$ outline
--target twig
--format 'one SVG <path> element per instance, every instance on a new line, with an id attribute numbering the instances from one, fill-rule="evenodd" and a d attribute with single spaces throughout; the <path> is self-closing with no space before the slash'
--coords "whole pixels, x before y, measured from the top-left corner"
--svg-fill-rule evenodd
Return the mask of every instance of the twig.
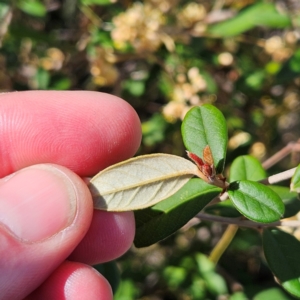
<path id="1" fill-rule="evenodd" d="M 260 223 L 249 220 L 247 220 L 239 218 L 230 218 L 212 215 L 207 214 L 203 213 L 199 213 L 195 216 L 201 220 L 203 220 L 222 223 L 226 224 L 230 224 L 237 225 L 243 227 L 255 228 L 259 229 L 263 227 L 274 227 L 281 226 L 296 227 L 300 227 L 300 220 L 282 220 L 270 223 Z"/>
<path id="2" fill-rule="evenodd" d="M 219 260 L 231 242 L 235 235 L 239 227 L 236 225 L 230 224 L 226 229 L 224 233 L 216 245 L 213 249 L 209 257 L 210 260 L 216 264 L 217 264 Z"/>
<path id="3" fill-rule="evenodd" d="M 293 168 L 286 171 L 273 175 L 270 176 L 262 180 L 258 181 L 259 182 L 266 185 L 273 184 L 289 179 L 293 176 L 296 169 L 297 168 Z M 213 205 L 219 202 L 221 202 L 226 200 L 229 198 L 227 192 L 224 193 L 214 198 L 207 206 Z"/>
<path id="4" fill-rule="evenodd" d="M 210 260 L 216 264 L 219 260 L 228 247 L 235 235 L 239 227 L 246 227 L 255 228 L 259 229 L 265 227 L 285 226 L 294 227 L 300 227 L 300 221 L 285 221 L 283 220 L 271 223 L 259 223 L 248 220 L 241 218 L 229 218 L 205 214 L 206 213 L 198 213 L 196 217 L 202 220 L 212 221 L 227 224 L 229 224 L 226 230 L 217 244 L 213 249 L 210 255 Z M 300 151 L 300 140 L 296 143 L 290 143 L 262 164 L 263 168 L 268 169 L 293 151 Z M 266 185 L 280 182 L 291 178 L 295 172 L 296 168 L 295 168 L 270 176 L 258 182 Z M 209 205 L 212 205 L 220 201 L 228 200 L 228 193 L 226 192 L 212 200 Z"/>
<path id="5" fill-rule="evenodd" d="M 291 142 L 289 143 L 283 148 L 268 159 L 262 163 L 263 168 L 268 169 L 277 163 L 292 152 L 295 151 L 299 151 L 300 153 L 300 142 L 299 140 L 295 143 L 296 142 Z"/>
<path id="6" fill-rule="evenodd" d="M 286 171 L 270 176 L 268 178 L 258 181 L 261 183 L 265 184 L 265 185 L 277 183 L 291 178 L 294 175 L 296 168 L 293 168 Z"/>

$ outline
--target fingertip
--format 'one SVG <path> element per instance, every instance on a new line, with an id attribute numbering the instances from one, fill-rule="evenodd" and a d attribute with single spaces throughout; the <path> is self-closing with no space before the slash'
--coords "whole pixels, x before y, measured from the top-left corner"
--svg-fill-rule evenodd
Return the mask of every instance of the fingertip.
<path id="1" fill-rule="evenodd" d="M 111 287 L 106 279 L 92 267 L 80 263 L 65 261 L 62 265 L 58 267 L 44 283 L 34 292 L 25 299 L 29 300 L 40 299 L 48 300 L 57 299 L 74 300 L 78 299 L 101 300 L 108 300 L 113 299 L 113 295 Z"/>
<path id="2" fill-rule="evenodd" d="M 129 103 L 116 96 L 109 95 L 109 99 L 115 101 L 114 107 L 112 107 L 112 111 L 107 119 L 107 126 L 103 126 L 107 134 L 110 134 L 109 138 L 106 139 L 106 156 L 105 165 L 100 169 L 102 169 L 111 165 L 127 159 L 131 157 L 135 154 L 139 147 L 141 142 L 142 136 L 141 123 L 137 113 Z M 103 135 L 103 129 L 102 132 Z"/>
<path id="3" fill-rule="evenodd" d="M 1 243 L 0 254 L 0 263 L 1 267 L 0 280 L 1 299 L 20 299 L 34 290 L 69 256 L 87 232 L 93 215 L 93 209 L 91 196 L 86 185 L 78 175 L 63 167 L 55 165 L 46 164 L 33 166 L 22 170 L 11 176 L 0 181 L 1 212 L 0 217 L 0 239 Z"/>
<path id="4" fill-rule="evenodd" d="M 92 265 L 109 261 L 117 258 L 124 254 L 131 246 L 133 242 L 135 233 L 135 221 L 133 212 L 109 212 L 98 210 L 94 210 L 94 216 L 89 230 L 86 235 L 70 256 L 70 260 L 78 261 Z"/>
<path id="5" fill-rule="evenodd" d="M 105 167 L 133 156 L 138 149 L 141 139 L 141 130 L 140 121 L 136 112 L 127 102 L 115 96 L 103 93 L 84 91 L 26 91 L 28 92 L 9 93 L 2 96 L 0 104 L 0 136 L 2 142 L 0 146 L 0 161 L 1 165 L 0 176 L 4 176 L 30 165 L 44 163 L 52 163 L 64 166 L 81 176 L 92 176 Z"/>

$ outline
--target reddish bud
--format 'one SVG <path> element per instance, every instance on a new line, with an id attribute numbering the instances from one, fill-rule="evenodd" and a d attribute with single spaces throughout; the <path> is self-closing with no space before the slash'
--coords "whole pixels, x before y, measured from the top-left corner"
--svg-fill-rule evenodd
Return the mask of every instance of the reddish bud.
<path id="1" fill-rule="evenodd" d="M 196 164 L 198 168 L 201 172 L 208 180 L 208 181 L 213 182 L 214 179 L 216 175 L 216 172 L 214 167 L 212 154 L 209 146 L 208 145 L 204 148 L 203 153 L 204 162 L 200 157 L 199 157 L 195 154 L 188 151 L 187 152 L 188 157 Z"/>
<path id="2" fill-rule="evenodd" d="M 188 151 L 186 151 L 188 156 L 197 166 L 201 171 L 201 167 L 205 164 L 204 163 L 200 157 L 199 157 L 195 154 Z"/>
<path id="3" fill-rule="evenodd" d="M 208 164 L 209 165 L 214 165 L 214 161 L 211 150 L 209 145 L 208 145 L 204 148 L 203 152 L 203 156 L 204 162 Z"/>

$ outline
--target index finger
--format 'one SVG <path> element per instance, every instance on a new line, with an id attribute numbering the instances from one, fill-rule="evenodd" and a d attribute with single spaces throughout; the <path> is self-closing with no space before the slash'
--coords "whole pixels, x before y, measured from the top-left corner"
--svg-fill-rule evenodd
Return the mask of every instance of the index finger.
<path id="1" fill-rule="evenodd" d="M 78 91 L 63 92 L 59 91 L 27 91 L 2 94 L 0 98 L 0 178 L 30 165 L 42 163 L 53 163 L 65 166 L 81 176 L 92 176 L 100 170 L 110 165 L 133 156 L 139 146 L 141 138 L 141 131 L 139 118 L 131 106 L 126 102 L 115 96 L 98 92 Z"/>

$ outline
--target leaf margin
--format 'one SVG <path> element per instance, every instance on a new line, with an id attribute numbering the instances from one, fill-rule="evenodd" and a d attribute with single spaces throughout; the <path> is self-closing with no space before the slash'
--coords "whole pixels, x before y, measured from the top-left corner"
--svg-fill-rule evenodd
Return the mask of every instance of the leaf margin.
<path id="1" fill-rule="evenodd" d="M 230 199 L 238 211 L 243 215 L 249 219 L 256 222 L 261 223 L 270 223 L 278 221 L 283 216 L 285 208 L 284 204 L 281 198 L 272 190 L 263 184 L 259 183 L 255 181 L 245 180 L 241 180 L 239 181 L 235 181 L 230 184 L 227 191 Z M 271 211 L 267 220 L 266 216 L 260 217 L 266 213 L 262 211 L 263 208 L 267 208 L 267 210 Z M 262 200 L 261 199 L 257 200 L 253 197 L 263 194 L 266 198 Z M 248 203 L 252 205 L 251 209 L 248 209 L 247 201 L 251 200 L 252 202 L 253 198 L 256 202 Z M 255 210 L 255 205 L 262 208 L 258 213 L 258 218 L 257 215 L 257 210 Z M 277 211 L 271 208 L 271 204 L 276 204 Z M 243 189 L 247 190 L 249 187 L 251 194 L 245 193 Z M 269 201 L 266 205 L 265 201 L 266 199 Z M 271 195 L 271 199 L 267 197 Z M 254 191 L 256 191 L 256 196 L 254 192 Z"/>
<path id="2" fill-rule="evenodd" d="M 197 166 L 193 164 L 190 160 L 177 156 L 168 154 L 160 153 L 156 153 L 147 155 L 139 156 L 129 159 L 113 165 L 103 170 L 94 176 L 90 181 L 88 186 L 92 195 L 95 209 L 110 211 L 129 211 L 138 209 L 142 209 L 153 205 L 163 200 L 173 194 L 183 186 L 191 178 L 199 173 Z M 109 208 L 109 204 L 113 200 L 108 200 L 108 203 L 105 197 L 105 193 L 108 195 L 113 194 L 104 190 L 105 186 L 101 186 L 101 182 L 96 182 L 103 179 L 104 175 L 112 171 L 114 172 L 117 179 L 118 172 L 120 172 L 119 167 L 128 167 L 132 163 L 140 162 L 145 159 L 153 159 L 155 158 L 162 158 L 166 159 L 170 158 L 178 162 L 180 161 L 188 166 L 185 170 L 175 175 L 169 177 L 165 176 L 164 178 L 160 177 L 159 179 L 152 180 L 152 182 L 148 180 L 144 185 L 139 184 L 136 186 L 132 185 L 128 185 L 127 188 L 122 187 L 113 187 L 115 190 L 115 194 L 124 192 L 135 188 L 139 189 L 139 187 L 144 186 L 149 186 L 153 183 L 158 182 L 164 182 L 161 184 L 166 184 L 167 180 L 178 179 L 181 175 L 181 180 L 178 184 L 167 196 L 153 200 L 138 207 L 126 207 L 122 206 L 118 207 L 114 206 Z M 143 170 L 140 175 L 144 175 L 147 173 Z M 116 184 L 120 184 L 118 181 Z M 115 178 L 115 182 L 117 181 Z"/>
<path id="3" fill-rule="evenodd" d="M 184 146 L 185 144 L 186 149 L 202 158 L 203 158 L 203 151 L 206 146 L 209 145 L 211 150 L 214 161 L 214 165 L 218 173 L 222 173 L 224 169 L 228 139 L 228 134 L 226 121 L 224 116 L 220 110 L 211 104 L 202 104 L 204 105 L 194 107 L 188 111 L 182 123 L 181 130 Z"/>

